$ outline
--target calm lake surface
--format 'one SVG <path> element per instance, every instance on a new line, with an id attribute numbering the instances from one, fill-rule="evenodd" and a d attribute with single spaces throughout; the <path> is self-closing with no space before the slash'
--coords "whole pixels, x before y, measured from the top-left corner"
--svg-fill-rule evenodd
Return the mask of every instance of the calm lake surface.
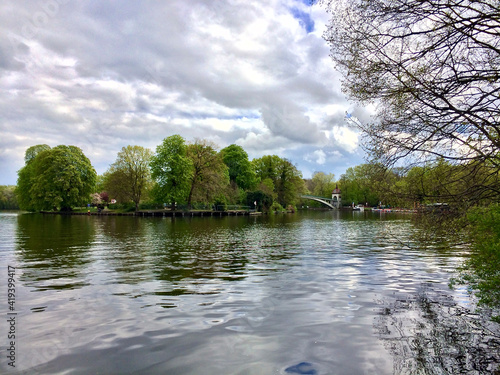
<path id="1" fill-rule="evenodd" d="M 404 246 L 412 229 L 408 216 L 390 214 L 328 211 L 269 216 L 206 218 L 156 218 L 72 216 L 0 213 L 0 315 L 0 373 L 51 374 L 415 374 L 493 373 L 500 363 L 499 326 L 483 318 L 464 289 L 452 290 L 447 285 L 467 254 L 465 250 L 437 249 L 418 250 Z M 15 368 L 9 365 L 9 306 L 7 296 L 8 266 L 15 267 Z"/>

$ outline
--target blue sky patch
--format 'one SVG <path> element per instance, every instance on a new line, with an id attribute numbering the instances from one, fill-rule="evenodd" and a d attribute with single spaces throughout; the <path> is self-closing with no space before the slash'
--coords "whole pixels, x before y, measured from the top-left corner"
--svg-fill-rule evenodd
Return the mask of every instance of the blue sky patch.
<path id="1" fill-rule="evenodd" d="M 314 31 L 314 22 L 311 18 L 310 14 L 306 13 L 297 8 L 293 8 L 292 7 L 291 12 L 295 19 L 299 20 L 299 22 L 304 29 L 309 33 L 313 31 Z"/>
<path id="2" fill-rule="evenodd" d="M 316 3 L 317 0 L 300 0 L 300 2 L 307 6 L 311 6 L 315 3 Z"/>

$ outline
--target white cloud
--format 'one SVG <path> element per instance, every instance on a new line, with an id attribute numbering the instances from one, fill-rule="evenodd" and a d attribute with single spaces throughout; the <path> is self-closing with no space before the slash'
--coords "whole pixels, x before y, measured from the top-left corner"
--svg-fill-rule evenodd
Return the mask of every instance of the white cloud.
<path id="1" fill-rule="evenodd" d="M 337 74 L 329 57 L 328 46 L 321 36 L 329 16 L 317 5 L 310 7 L 298 0 L 280 0 L 248 2 L 243 0 L 143 2 L 102 2 L 54 0 L 38 3 L 11 0 L 0 3 L 0 57 L 0 184 L 15 184 L 17 170 L 22 167 L 24 150 L 35 144 L 71 144 L 81 147 L 101 174 L 114 161 L 119 150 L 129 144 L 137 144 L 154 149 L 167 135 L 180 134 L 189 141 L 195 138 L 209 138 L 224 147 L 234 142 L 242 145 L 252 158 L 272 153 L 287 157 L 305 171 L 327 168 L 341 168 L 339 160 L 358 154 L 358 134 L 344 126 L 343 114 L 350 106 L 341 93 Z M 329 162 L 334 154 L 338 154 L 334 162 Z"/>
<path id="2" fill-rule="evenodd" d="M 324 165 L 326 161 L 326 153 L 322 150 L 315 150 L 314 152 L 305 156 L 305 160 L 311 162 L 321 165 Z"/>
<path id="3" fill-rule="evenodd" d="M 327 136 L 333 143 L 338 145 L 344 150 L 350 153 L 354 153 L 357 149 L 359 144 L 359 133 L 355 129 L 344 126 L 336 126 L 329 132 L 327 132 Z"/>

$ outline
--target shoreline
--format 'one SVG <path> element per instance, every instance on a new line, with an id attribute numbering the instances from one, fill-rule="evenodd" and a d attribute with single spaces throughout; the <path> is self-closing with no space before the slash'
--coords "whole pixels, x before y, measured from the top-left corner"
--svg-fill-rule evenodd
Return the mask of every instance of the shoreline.
<path id="1" fill-rule="evenodd" d="M 253 212 L 241 210 L 231 211 L 174 211 L 166 210 L 164 211 L 147 211 L 125 212 L 99 212 L 101 213 L 93 212 L 75 212 L 69 211 L 65 212 L 57 211 L 40 211 L 41 214 L 62 215 L 96 216 L 126 216 L 149 217 L 212 217 L 235 216 L 263 215 L 261 212 Z"/>

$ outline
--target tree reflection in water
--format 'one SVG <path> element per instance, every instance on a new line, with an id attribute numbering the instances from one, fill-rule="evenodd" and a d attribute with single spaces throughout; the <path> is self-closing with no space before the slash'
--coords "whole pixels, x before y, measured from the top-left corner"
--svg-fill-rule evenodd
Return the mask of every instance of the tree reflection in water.
<path id="1" fill-rule="evenodd" d="M 490 320 L 485 312 L 472 311 L 465 307 L 458 305 L 451 296 L 442 291 L 435 290 L 430 287 L 425 287 L 415 295 L 407 297 L 396 297 L 395 302 L 388 303 L 384 301 L 374 324 L 380 339 L 384 341 L 386 347 L 394 357 L 394 374 L 500 374 L 500 326 Z"/>

